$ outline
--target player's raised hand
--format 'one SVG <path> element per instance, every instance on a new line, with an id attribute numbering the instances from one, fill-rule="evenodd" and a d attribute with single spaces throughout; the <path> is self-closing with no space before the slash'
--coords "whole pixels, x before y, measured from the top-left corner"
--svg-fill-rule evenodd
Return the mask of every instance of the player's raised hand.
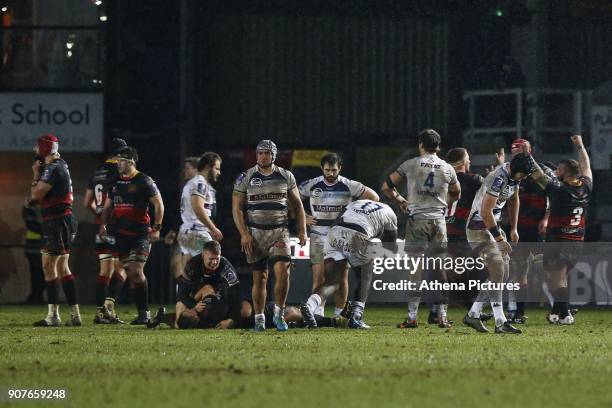
<path id="1" fill-rule="evenodd" d="M 578 147 L 583 146 L 583 142 L 582 137 L 581 135 L 572 135 L 571 138 L 572 143 L 576 146 Z"/>
<path id="2" fill-rule="evenodd" d="M 504 163 L 505 161 L 505 152 L 503 147 L 501 147 L 498 152 L 495 153 L 496 163 L 498 165 L 500 165 Z"/>
<path id="3" fill-rule="evenodd" d="M 527 156 L 529 156 L 531 153 L 531 148 L 529 144 L 530 143 L 525 143 L 521 145 L 521 153 L 522 153 Z"/>

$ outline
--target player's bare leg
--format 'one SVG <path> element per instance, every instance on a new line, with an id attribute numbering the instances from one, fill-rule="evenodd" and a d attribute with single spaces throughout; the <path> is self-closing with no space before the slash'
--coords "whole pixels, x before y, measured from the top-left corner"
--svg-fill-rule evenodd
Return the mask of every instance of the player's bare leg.
<path id="1" fill-rule="evenodd" d="M 290 269 L 291 263 L 286 261 L 277 261 L 274 263 L 275 283 L 274 291 L 275 295 L 274 322 L 277 327 L 277 330 L 282 331 L 288 330 L 288 326 L 284 319 L 284 314 L 290 281 Z"/>
<path id="2" fill-rule="evenodd" d="M 253 278 L 252 297 L 255 316 L 255 331 L 261 331 L 265 330 L 265 318 L 264 311 L 267 293 L 268 270 L 253 270 Z"/>
<path id="3" fill-rule="evenodd" d="M 348 265 L 344 272 L 341 278 L 338 290 L 335 293 L 335 305 L 334 316 L 339 316 L 341 313 L 348 299 L 349 285 L 349 270 Z"/>

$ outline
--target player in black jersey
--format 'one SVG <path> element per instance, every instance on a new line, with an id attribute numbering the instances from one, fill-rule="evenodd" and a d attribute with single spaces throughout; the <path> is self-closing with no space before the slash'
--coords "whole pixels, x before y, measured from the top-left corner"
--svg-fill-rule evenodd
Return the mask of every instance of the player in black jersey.
<path id="1" fill-rule="evenodd" d="M 42 234 L 43 242 L 41 251 L 48 301 L 48 313 L 45 319 L 35 322 L 34 326 L 59 326 L 61 322 L 59 314 L 59 306 L 57 300 L 58 293 L 57 280 L 61 280 L 66 299 L 71 308 L 71 317 L 67 324 L 81 326 L 81 317 L 77 300 L 76 283 L 68 265 L 69 255 L 72 243 L 76 234 L 77 224 L 72 212 L 73 195 L 71 179 L 67 164 L 58 153 L 59 139 L 51 134 L 40 136 L 35 147 L 36 160 L 33 166 L 34 179 L 31 185 L 30 196 L 27 200 L 26 206 L 37 203 L 41 205 L 43 222 L 42 227 Z"/>
<path id="2" fill-rule="evenodd" d="M 140 172 L 135 168 L 138 157 L 136 150 L 131 147 L 125 147 L 117 153 L 118 165 L 120 176 L 110 189 L 102 214 L 102 220 L 100 225 L 99 234 L 104 240 L 108 235 L 106 226 L 112 218 L 115 223 L 116 247 L 119 257 L 126 269 L 135 302 L 138 309 L 138 316 L 130 324 L 143 325 L 149 321 L 150 313 L 148 307 L 148 291 L 147 282 L 144 272 L 144 265 L 147 261 L 150 249 L 150 242 L 159 240 L 160 231 L 164 213 L 164 207 L 161 195 L 154 181 L 148 176 Z M 155 219 L 152 226 L 149 211 L 149 205 L 154 206 L 154 213 Z"/>
<path id="3" fill-rule="evenodd" d="M 95 247 L 100 263 L 100 268 L 96 283 L 96 314 L 94 318 L 94 323 L 123 323 L 117 317 L 113 307 L 122 289 L 126 276 L 123 266 L 119 260 L 115 245 L 115 237 L 112 228 L 112 218 L 107 226 L 108 232 L 106 239 L 102 239 L 98 233 L 95 238 Z M 91 178 L 85 193 L 83 205 L 88 210 L 92 211 L 95 215 L 95 222 L 98 227 L 101 223 L 101 215 L 111 187 L 119 177 L 116 154 L 121 149 L 127 147 L 127 143 L 123 139 L 114 138 L 111 143 L 108 156 L 105 161 L 95 172 Z"/>
<path id="4" fill-rule="evenodd" d="M 571 140 L 578 150 L 578 160 L 562 160 L 559 164 L 556 171 L 556 177 L 550 177 L 544 173 L 531 155 L 531 164 L 536 171 L 530 175 L 547 194 L 550 202 L 550 212 L 547 229 L 546 242 L 563 243 L 563 248 L 553 250 L 545 246 L 544 255 L 544 269 L 547 276 L 549 289 L 554 297 L 554 303 L 548 319 L 551 323 L 566 324 L 573 324 L 575 321 L 569 310 L 569 299 L 567 275 L 576 262 L 576 254 L 581 251 L 581 244 L 584 239 L 586 210 L 589 204 L 592 190 L 592 172 L 590 166 L 590 161 L 580 135 L 572 135 Z"/>

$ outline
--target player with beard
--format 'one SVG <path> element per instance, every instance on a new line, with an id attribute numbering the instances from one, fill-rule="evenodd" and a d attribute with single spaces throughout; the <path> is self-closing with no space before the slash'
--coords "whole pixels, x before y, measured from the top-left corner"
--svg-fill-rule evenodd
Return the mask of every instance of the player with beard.
<path id="1" fill-rule="evenodd" d="M 534 171 L 530 176 L 539 186 L 546 191 L 550 202 L 550 213 L 548 222 L 543 264 L 549 290 L 554 298 L 552 309 L 548 317 L 549 323 L 556 323 L 565 325 L 574 324 L 575 320 L 569 309 L 568 273 L 576 263 L 576 254 L 581 252 L 585 234 L 585 218 L 592 191 L 593 179 L 589 158 L 580 135 L 572 135 L 571 140 L 578 152 L 578 161 L 567 159 L 563 160 L 558 164 L 555 177 L 551 177 L 545 173 L 535 160 L 528 149 L 524 148 L 523 152 L 530 158 Z M 549 248 L 552 242 L 562 244 L 562 247 Z"/>
<path id="2" fill-rule="evenodd" d="M 419 156 L 402 163 L 398 169 L 389 175 L 381 188 L 383 193 L 398 205 L 401 211 L 408 213 L 405 239 L 406 251 L 412 257 L 421 257 L 426 253 L 439 256 L 445 253 L 447 248 L 447 237 L 445 216 L 448 206 L 460 197 L 461 191 L 455 171 L 452 166 L 437 156 L 442 137 L 433 129 L 425 129 L 418 134 L 417 139 Z M 408 315 L 405 321 L 399 324 L 398 328 L 416 328 L 418 309 L 421 298 L 421 291 L 410 291 L 408 297 Z M 452 326 L 447 318 L 448 293 L 440 292 L 437 301 L 439 326 L 445 328 Z M 409 277 L 420 285 L 423 272 L 422 265 Z M 407 200 L 400 195 L 395 186 L 406 182 L 407 190 Z M 434 269 L 433 278 L 439 281 L 446 281 L 445 271 Z"/>
<path id="3" fill-rule="evenodd" d="M 284 309 L 289 287 L 289 271 L 291 259 L 288 225 L 288 204 L 292 205 L 298 226 L 299 244 L 303 246 L 306 241 L 306 231 L 305 214 L 293 174 L 289 171 L 274 165 L 277 152 L 276 145 L 270 140 L 263 140 L 258 143 L 256 150 L 257 164 L 239 175 L 235 181 L 232 202 L 232 211 L 234 222 L 241 235 L 241 246 L 253 271 L 253 284 L 252 295 L 255 312 L 255 331 L 265 331 L 264 309 L 266 302 L 266 289 L 268 274 L 268 261 L 272 262 L 275 276 L 274 298 L 275 302 L 274 322 L 278 331 L 286 331 L 288 326 L 284 319 Z"/>
<path id="4" fill-rule="evenodd" d="M 199 158 L 197 166 L 197 174 L 186 183 L 183 189 L 181 199 L 181 213 L 182 223 L 177 238 L 181 253 L 181 271 L 190 259 L 201 252 L 205 242 L 213 240 L 219 241 L 223 240 L 223 235 L 211 218 L 215 212 L 216 200 L 216 192 L 211 184 L 217 181 L 220 175 L 221 157 L 215 152 L 206 152 Z"/>
<path id="5" fill-rule="evenodd" d="M 501 285 L 506 282 L 509 276 L 509 254 L 513 251 L 506 239 L 505 233 L 498 226 L 501 216 L 501 212 L 507 201 L 509 207 L 508 211 L 510 222 L 510 233 L 512 242 L 518 242 L 517 221 L 519 206 L 518 186 L 521 180 L 532 171 L 528 157 L 523 154 L 515 154 L 511 161 L 500 165 L 487 175 L 476 195 L 472 205 L 466 228 L 467 239 L 476 254 L 484 258 L 488 274 L 488 284 L 492 283 L 498 286 L 487 290 L 481 290 L 472 306 L 462 322 L 480 332 L 490 332 L 479 318 L 485 301 L 489 299 L 492 307 L 495 320 L 495 333 L 521 334 L 521 330 L 515 328 L 507 320 L 504 314 L 502 301 L 503 293 Z"/>
<path id="6" fill-rule="evenodd" d="M 321 160 L 321 168 L 323 175 L 302 182 L 298 188 L 305 207 L 309 204 L 310 214 L 306 216 L 306 222 L 310 229 L 310 255 L 313 277 L 312 290 L 324 282 L 323 250 L 330 227 L 338 216 L 351 201 L 361 199 L 369 199 L 373 201 L 379 201 L 379 197 L 373 190 L 359 182 L 348 179 L 340 175 L 342 167 L 342 159 L 337 153 L 326 153 Z M 340 287 L 335 295 L 335 315 L 339 315 L 348 297 L 348 268 L 341 279 Z M 324 316 L 324 301 L 314 314 Z"/>
<path id="7" fill-rule="evenodd" d="M 75 279 L 68 266 L 70 250 L 77 231 L 77 224 L 72 211 L 73 196 L 72 183 L 67 164 L 60 156 L 58 152 L 59 141 L 56 136 L 48 134 L 40 137 L 34 149 L 36 154 L 36 161 L 32 167 L 33 173 L 33 180 L 30 191 L 30 195 L 26 201 L 26 207 L 39 203 L 42 210 L 42 261 L 48 301 L 48 313 L 45 318 L 34 323 L 35 326 L 59 326 L 61 322 L 59 313 L 58 294 L 58 278 L 61 282 L 66 299 L 71 308 L 70 319 L 66 324 L 80 327 L 82 323 L 77 297 Z"/>
<path id="8" fill-rule="evenodd" d="M 119 296 L 126 278 L 126 273 L 119 259 L 115 246 L 115 239 L 113 227 L 114 220 L 110 219 L 108 227 L 108 236 L 103 240 L 98 233 L 95 238 L 95 246 L 100 265 L 100 269 L 96 281 L 96 313 L 94 319 L 94 324 L 124 323 L 117 316 L 114 310 L 114 305 Z M 116 154 L 120 149 L 127 147 L 127 143 L 123 139 L 115 138 L 110 143 L 110 152 L 105 161 L 94 173 L 86 190 L 83 204 L 86 209 L 92 211 L 95 215 L 95 223 L 99 226 L 101 222 L 101 214 L 108 196 L 109 190 L 119 176 Z"/>
<path id="9" fill-rule="evenodd" d="M 300 307 L 305 327 L 314 328 L 318 327 L 315 315 L 321 304 L 332 293 L 337 290 L 348 263 L 352 268 L 357 269 L 356 275 L 361 277 L 360 290 L 358 295 L 354 301 L 346 306 L 351 309 L 347 315 L 349 328 L 356 329 L 367 329 L 371 328 L 363 320 L 363 314 L 371 282 L 373 260 L 378 250 L 370 241 L 375 238 L 380 238 L 385 249 L 393 254 L 397 254 L 397 217 L 391 208 L 385 204 L 370 200 L 359 200 L 349 203 L 331 227 L 327 236 L 327 241 L 324 249 L 325 281 L 316 288 L 305 304 Z"/>
<path id="10" fill-rule="evenodd" d="M 144 325 L 149 321 L 150 313 L 148 306 L 148 290 L 147 281 L 143 271 L 150 251 L 150 242 L 159 240 L 164 212 L 164 207 L 161 195 L 153 179 L 137 170 L 136 165 L 139 156 L 133 147 L 125 147 L 117 153 L 118 168 L 120 176 L 111 188 L 102 213 L 102 218 L 98 234 L 104 239 L 107 235 L 106 227 L 111 217 L 115 222 L 116 246 L 119 257 L 126 269 L 138 314 L 131 324 L 136 325 Z M 150 225 L 149 205 L 154 207 L 154 224 Z"/>

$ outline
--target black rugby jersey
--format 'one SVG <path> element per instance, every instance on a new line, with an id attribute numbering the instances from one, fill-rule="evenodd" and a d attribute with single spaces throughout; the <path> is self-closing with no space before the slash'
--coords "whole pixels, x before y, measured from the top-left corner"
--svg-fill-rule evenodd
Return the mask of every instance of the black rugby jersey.
<path id="1" fill-rule="evenodd" d="M 71 177 L 66 162 L 61 158 L 42 166 L 40 181 L 50 184 L 52 187 L 43 198 L 40 203 L 42 211 L 43 222 L 73 214 L 72 213 L 73 194 Z"/>
<path id="2" fill-rule="evenodd" d="M 88 188 L 91 189 L 94 195 L 94 200 L 96 207 L 104 207 L 110 189 L 115 182 L 119 177 L 119 173 L 116 161 L 108 160 L 100 166 L 94 173 L 88 184 Z M 101 224 L 101 215 L 96 213 L 96 224 Z"/>
<path id="3" fill-rule="evenodd" d="M 118 233 L 126 235 L 139 235 L 148 233 L 150 228 L 149 201 L 150 198 L 160 194 L 158 189 L 152 178 L 139 172 L 131 178 L 120 176 L 115 182 L 109 192 L 108 198 L 112 200 L 114 208 L 113 212 L 116 228 Z"/>
<path id="4" fill-rule="evenodd" d="M 461 198 L 448 206 L 448 211 L 446 219 L 447 229 L 447 235 L 449 240 L 458 241 L 466 241 L 466 225 L 476 193 L 480 188 L 484 178 L 478 174 L 461 172 L 456 174 L 461 188 Z"/>
<path id="5" fill-rule="evenodd" d="M 550 201 L 550 213 L 547 231 L 547 240 L 562 240 L 583 241 L 585 233 L 585 219 L 592 189 L 592 181 L 590 178 L 581 176 L 576 184 L 562 183 L 555 178 L 550 181 L 546 187 L 546 191 Z"/>

